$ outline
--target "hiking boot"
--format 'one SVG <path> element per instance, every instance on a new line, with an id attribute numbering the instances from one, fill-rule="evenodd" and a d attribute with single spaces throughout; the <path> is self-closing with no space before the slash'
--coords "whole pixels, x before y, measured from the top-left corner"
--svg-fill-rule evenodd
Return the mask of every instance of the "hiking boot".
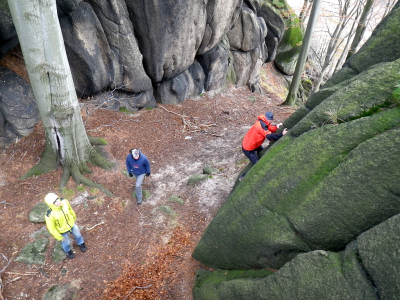
<path id="1" fill-rule="evenodd" d="M 137 201 L 137 205 L 141 205 L 142 203 L 141 199 L 140 201 Z"/>
<path id="2" fill-rule="evenodd" d="M 245 172 L 239 179 L 239 181 L 242 181 L 243 177 L 244 178 L 246 174 Z"/>
<path id="3" fill-rule="evenodd" d="M 70 251 L 66 252 L 65 252 L 67 257 L 71 259 L 75 258 L 75 255 L 72 251 L 71 249 Z"/>
<path id="4" fill-rule="evenodd" d="M 87 249 L 86 245 L 84 244 L 86 243 L 81 243 L 83 244 L 79 245 L 81 252 L 85 252 Z"/>

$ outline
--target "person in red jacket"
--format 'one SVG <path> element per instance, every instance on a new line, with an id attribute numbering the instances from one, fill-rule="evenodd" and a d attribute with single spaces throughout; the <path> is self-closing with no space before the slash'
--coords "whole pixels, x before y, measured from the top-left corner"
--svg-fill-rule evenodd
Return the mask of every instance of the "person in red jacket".
<path id="1" fill-rule="evenodd" d="M 246 134 L 243 140 L 242 145 L 242 150 L 245 155 L 249 158 L 253 165 L 259 161 L 258 153 L 265 148 L 262 145 L 266 138 L 271 141 L 277 140 L 283 136 L 287 131 L 286 127 L 281 134 L 275 133 L 278 128 L 282 125 L 281 123 L 277 125 L 273 125 L 269 122 L 273 120 L 273 114 L 270 110 L 263 115 L 258 116 L 256 122 L 249 130 Z"/>

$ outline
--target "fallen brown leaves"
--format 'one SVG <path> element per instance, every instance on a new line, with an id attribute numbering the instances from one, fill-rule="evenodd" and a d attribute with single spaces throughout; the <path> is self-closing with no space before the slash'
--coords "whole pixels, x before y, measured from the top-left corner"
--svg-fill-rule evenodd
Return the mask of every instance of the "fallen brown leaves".
<path id="1" fill-rule="evenodd" d="M 160 299 L 164 300 L 173 299 L 173 295 L 170 292 L 178 281 L 183 279 L 179 277 L 181 270 L 179 267 L 184 259 L 184 253 L 192 253 L 193 242 L 191 239 L 191 233 L 186 230 L 182 227 L 176 227 L 168 243 L 164 245 L 162 244 L 158 245 L 147 254 L 146 262 L 138 262 L 132 265 L 130 264 L 125 267 L 122 275 L 113 283 L 108 286 L 103 293 L 102 300 L 116 299 L 138 299 L 151 300 Z"/>

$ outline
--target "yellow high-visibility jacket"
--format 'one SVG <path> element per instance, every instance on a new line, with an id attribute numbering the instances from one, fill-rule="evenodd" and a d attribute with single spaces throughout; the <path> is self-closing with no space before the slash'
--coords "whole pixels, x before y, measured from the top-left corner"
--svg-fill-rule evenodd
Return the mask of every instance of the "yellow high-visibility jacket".
<path id="1" fill-rule="evenodd" d="M 61 241 L 63 238 L 61 234 L 67 232 L 72 229 L 75 223 L 76 219 L 76 215 L 71 206 L 68 200 L 61 198 L 61 205 L 57 206 L 52 203 L 45 202 L 50 208 L 45 215 L 45 219 L 47 227 L 50 233 L 54 236 L 56 240 Z"/>

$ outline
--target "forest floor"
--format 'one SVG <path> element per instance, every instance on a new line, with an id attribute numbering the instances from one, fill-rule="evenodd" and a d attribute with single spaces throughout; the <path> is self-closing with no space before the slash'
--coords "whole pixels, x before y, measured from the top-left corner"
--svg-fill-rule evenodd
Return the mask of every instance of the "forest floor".
<path id="1" fill-rule="evenodd" d="M 87 252 L 82 254 L 74 241 L 73 247 L 77 257 L 73 259 L 66 259 L 60 263 L 52 263 L 50 250 L 46 254 L 46 262 L 43 266 L 29 265 L 13 261 L 26 244 L 33 241 L 32 235 L 46 224 L 29 222 L 28 215 L 31 209 L 43 200 L 46 193 L 53 192 L 63 196 L 58 190 L 63 169 L 22 180 L 18 179 L 40 160 L 40 155 L 44 149 L 44 133 L 40 122 L 31 134 L 8 148 L 0 150 L 0 223 L 2 230 L 0 237 L 0 274 L 3 286 L 1 293 L 5 299 L 41 299 L 48 289 L 54 285 L 72 283 L 75 288 L 75 299 L 165 299 L 191 300 L 196 269 L 205 268 L 190 256 L 202 234 L 229 194 L 240 171 L 249 163 L 241 150 L 241 142 L 244 135 L 259 115 L 270 109 L 274 114 L 274 123 L 283 122 L 295 109 L 291 107 L 281 106 L 282 98 L 273 93 L 251 93 L 248 89 L 230 86 L 217 93 L 206 93 L 202 96 L 176 105 L 162 105 L 150 110 L 141 110 L 134 113 L 115 112 L 91 106 L 88 101 L 80 103 L 88 135 L 105 138 L 109 144 L 104 149 L 115 166 L 110 172 L 90 165 L 93 172 L 85 176 L 100 184 L 113 193 L 113 198 L 91 188 L 85 188 L 94 199 L 89 201 L 89 206 L 77 205 L 73 207 L 77 216 L 77 221 L 88 248 Z M 135 180 L 124 174 L 126 157 L 129 149 L 137 147 L 149 158 L 151 165 L 151 176 L 145 178 L 143 189 L 150 191 L 151 195 L 140 207 L 132 196 Z M 188 178 L 194 174 L 201 174 L 204 166 L 210 166 L 220 171 L 194 186 L 188 185 Z M 71 179 L 68 184 L 68 191 L 75 193 L 65 198 L 72 200 L 82 192 Z M 184 200 L 183 204 L 168 201 L 173 194 Z M 274 86 L 274 78 L 263 78 L 267 85 Z M 55 241 L 52 237 L 48 248 L 53 247 Z M 173 210 L 165 210 L 166 205 Z"/>

